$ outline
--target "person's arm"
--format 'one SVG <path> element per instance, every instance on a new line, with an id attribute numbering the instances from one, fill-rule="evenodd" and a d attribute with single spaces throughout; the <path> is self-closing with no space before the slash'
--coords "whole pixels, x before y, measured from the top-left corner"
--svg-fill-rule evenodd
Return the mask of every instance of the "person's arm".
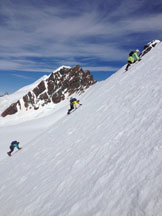
<path id="1" fill-rule="evenodd" d="M 138 59 L 139 61 L 139 58 L 136 52 L 135 51 L 134 55 L 137 61 Z"/>
<path id="2" fill-rule="evenodd" d="M 18 150 L 23 149 L 19 147 L 19 142 L 17 142 L 16 147 Z"/>

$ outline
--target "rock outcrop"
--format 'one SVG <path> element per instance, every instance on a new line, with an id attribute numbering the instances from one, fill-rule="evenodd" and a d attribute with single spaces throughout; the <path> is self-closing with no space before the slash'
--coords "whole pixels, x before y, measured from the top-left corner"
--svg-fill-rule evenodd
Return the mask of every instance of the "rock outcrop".
<path id="1" fill-rule="evenodd" d="M 145 55 L 147 53 L 154 47 L 159 43 L 162 41 L 159 40 L 154 40 L 150 42 L 144 46 L 144 50 L 142 52 L 140 56 L 141 57 Z"/>

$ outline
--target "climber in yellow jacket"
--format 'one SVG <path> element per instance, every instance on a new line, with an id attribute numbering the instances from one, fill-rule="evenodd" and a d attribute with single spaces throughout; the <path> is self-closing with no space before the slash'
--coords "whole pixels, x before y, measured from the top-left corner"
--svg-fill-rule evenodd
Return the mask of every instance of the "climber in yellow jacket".
<path id="1" fill-rule="evenodd" d="M 72 98 L 71 96 L 70 101 L 70 109 L 69 109 L 67 114 L 71 114 L 70 113 L 74 108 L 77 109 L 77 103 L 79 105 L 83 105 L 79 103 L 81 102 L 75 98 Z"/>

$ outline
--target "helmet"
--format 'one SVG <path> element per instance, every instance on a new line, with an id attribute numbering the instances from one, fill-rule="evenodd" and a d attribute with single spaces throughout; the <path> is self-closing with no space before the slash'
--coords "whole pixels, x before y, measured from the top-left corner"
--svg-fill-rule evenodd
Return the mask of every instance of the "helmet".
<path id="1" fill-rule="evenodd" d="M 136 48 L 136 52 L 139 53 L 139 50 L 137 49 Z"/>

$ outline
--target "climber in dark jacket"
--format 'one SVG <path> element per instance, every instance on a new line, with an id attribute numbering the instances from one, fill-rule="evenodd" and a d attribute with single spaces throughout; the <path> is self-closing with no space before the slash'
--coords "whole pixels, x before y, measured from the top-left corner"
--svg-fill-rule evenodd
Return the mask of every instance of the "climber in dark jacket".
<path id="1" fill-rule="evenodd" d="M 11 154 L 14 150 L 15 147 L 19 150 L 23 149 L 19 147 L 19 142 L 17 141 L 12 141 L 10 146 L 10 150 L 11 151 L 7 152 L 10 157 L 11 155 Z"/>

